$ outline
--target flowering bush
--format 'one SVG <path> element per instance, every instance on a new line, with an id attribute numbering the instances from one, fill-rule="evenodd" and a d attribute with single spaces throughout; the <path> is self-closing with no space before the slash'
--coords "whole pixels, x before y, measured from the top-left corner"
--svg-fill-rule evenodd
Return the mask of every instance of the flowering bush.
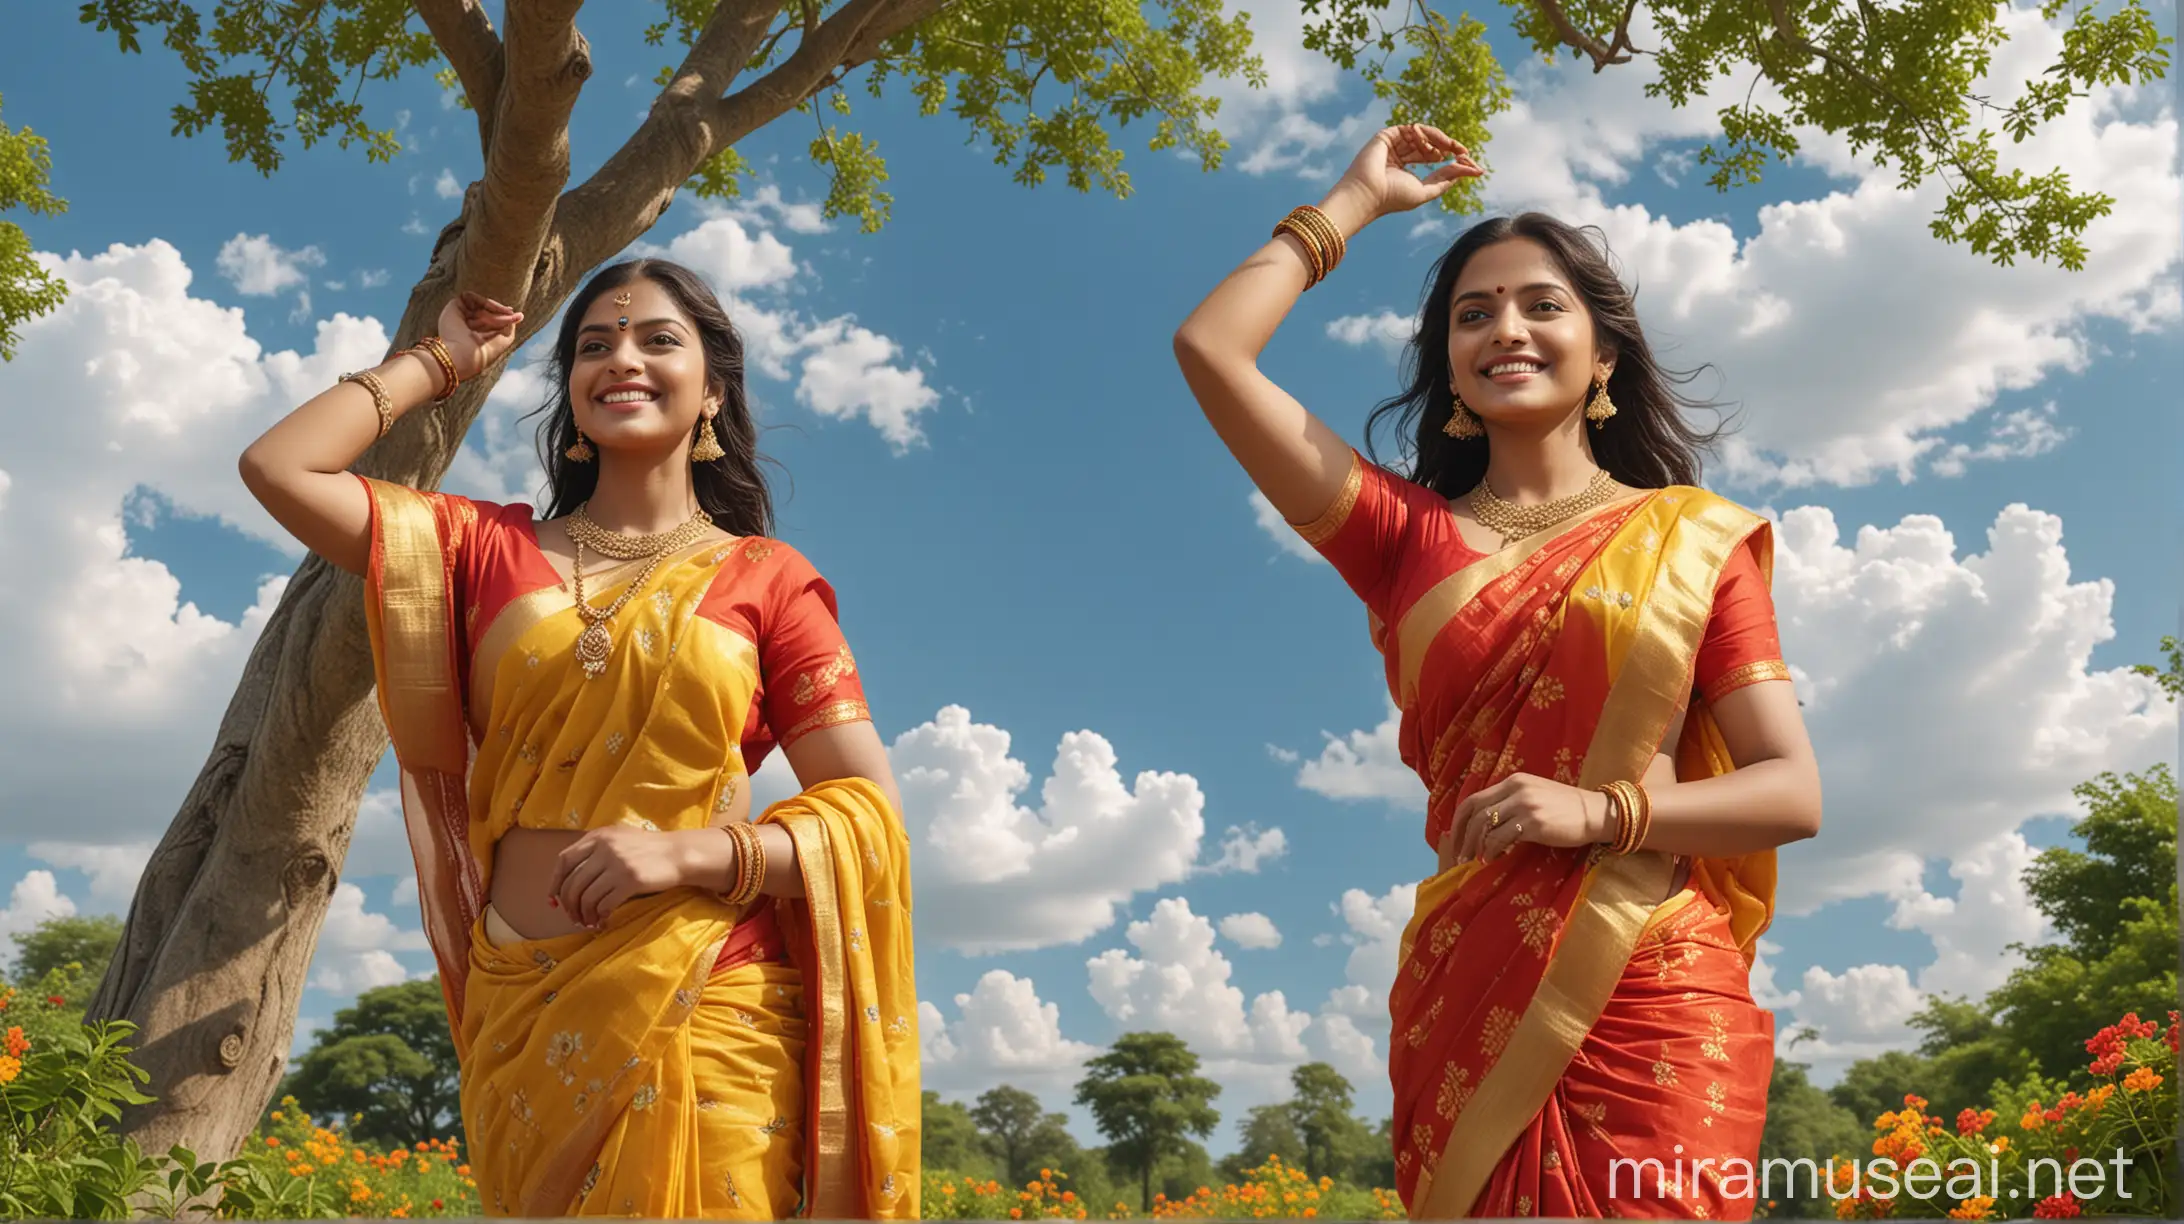
<path id="1" fill-rule="evenodd" d="M 1328 1176 L 1312 1180 L 1303 1169 L 1284 1163 L 1278 1155 L 1270 1155 L 1265 1163 L 1247 1172 L 1244 1185 L 1228 1184 L 1218 1191 L 1204 1186 L 1182 1200 L 1168 1200 L 1165 1195 L 1156 1196 L 1152 1214 L 1155 1218 L 1236 1219 L 1269 1218 L 1403 1219 L 1406 1214 L 1395 1191 L 1383 1189 L 1362 1190 L 1341 1186 Z"/>
<path id="2" fill-rule="evenodd" d="M 977 1179 L 942 1170 L 927 1169 L 923 1176 L 922 1217 L 928 1219 L 983 1220 L 1126 1218 L 1129 1210 L 1120 1202 L 1094 1216 L 1091 1207 L 1062 1184 L 1069 1179 L 1065 1172 L 1041 1168 L 1039 1178 L 1017 1189 L 993 1179 Z"/>
<path id="3" fill-rule="evenodd" d="M 181 1146 L 153 1156 L 107 1129 L 126 1105 L 150 1102 L 140 1090 L 148 1075 L 127 1060 L 134 1027 L 124 1022 L 83 1023 L 68 1007 L 69 965 L 22 993 L 0 985 L 0 1218 L 122 1219 L 136 1213 L 131 1201 L 163 1217 L 209 1211 L 224 1219 L 400 1218 L 430 1215 L 480 1215 L 475 1185 L 453 1142 L 432 1139 L 391 1151 L 348 1142 L 337 1130 L 314 1125 L 287 1097 L 233 1159 L 214 1165 Z"/>
<path id="4" fill-rule="evenodd" d="M 2082 1093 L 2034 1076 L 1996 1101 L 1997 1109 L 1963 1110 L 1951 1121 L 1926 1114 L 1926 1100 L 1906 1095 L 1903 1109 L 1876 1118 L 1871 1163 L 1834 1162 L 1830 1168 L 1836 1216 L 1843 1219 L 1911 1218 L 1996 1219 L 2012 1217 L 2069 1218 L 2095 1213 L 2171 1219 L 2177 1204 L 2167 1173 L 2177 1142 L 2177 1097 L 2171 1084 L 2176 1074 L 2180 1018 L 2172 1010 L 2166 1029 L 2130 1013 L 2086 1041 L 2094 1087 Z"/>
<path id="5" fill-rule="evenodd" d="M 1246 1174 L 1244 1185 L 1226 1185 L 1217 1191 L 1205 1186 L 1180 1201 L 1156 1194 L 1152 1213 L 1155 1218 L 1192 1219 L 1310 1218 L 1396 1220 L 1406 1216 L 1394 1190 L 1351 1188 L 1328 1178 L 1310 1179 L 1303 1170 L 1286 1164 L 1277 1155 Z M 1042 1169 L 1038 1179 L 1018 1188 L 938 1170 L 926 1170 L 922 1204 L 924 1218 L 966 1220 L 1083 1219 L 1127 1220 L 1138 1213 L 1122 1201 L 1100 1209 L 1084 1202 L 1064 1186 L 1068 1176 L 1058 1170 Z"/>

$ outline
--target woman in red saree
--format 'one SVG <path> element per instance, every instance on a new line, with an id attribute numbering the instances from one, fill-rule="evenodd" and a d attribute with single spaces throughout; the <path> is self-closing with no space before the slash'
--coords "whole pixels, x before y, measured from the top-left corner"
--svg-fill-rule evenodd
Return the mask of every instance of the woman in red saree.
<path id="1" fill-rule="evenodd" d="M 1320 206 L 1297 210 L 1178 330 L 1177 357 L 1208 419 L 1268 499 L 1359 595 L 1399 713 L 1399 750 L 1429 791 L 1424 836 L 1438 863 L 1418 890 L 1389 1003 L 1397 1187 L 1412 1217 L 1750 1217 L 1758 1192 L 1758 1153 L 1773 1055 L 1773 1019 L 1751 999 L 1748 969 L 1773 909 L 1775 848 L 1818 832 L 1819 776 L 1777 640 L 1770 594 L 1771 534 L 1765 520 L 1697 487 L 1699 436 L 1684 421 L 1605 255 L 1576 230 L 1538 214 L 1485 221 L 1463 234 L 1436 266 L 1410 353 L 1411 386 L 1373 414 L 1399 418 L 1414 462 L 1407 478 L 1366 459 L 1257 370 L 1257 357 L 1299 295 L 1340 263 L 1348 239 L 1376 217 L 1416 207 L 1482 170 L 1444 133 L 1416 125 L 1379 132 Z M 1447 161 L 1422 180 L 1409 167 Z"/>
<path id="2" fill-rule="evenodd" d="M 541 429 L 551 492 L 548 515 L 349 475 L 345 469 L 404 413 L 444 399 L 513 346 L 520 315 L 470 294 L 446 306 L 439 334 L 306 402 L 243 456 L 244 479 L 284 527 L 335 564 L 362 575 L 379 702 L 396 751 L 423 912 L 460 1059 L 463 1131 L 483 1208 L 492 1216 L 611 1215 L 653 1218 L 916 1218 L 919 1213 L 919 1072 L 907 849 L 895 787 L 828 584 L 796 550 L 767 536 L 772 514 L 743 387 L 741 341 L 713 293 L 689 270 L 657 260 L 609 267 L 571 298 L 556 340 L 556 393 Z M 778 747 L 807 789 L 753 814 L 748 777 Z"/>

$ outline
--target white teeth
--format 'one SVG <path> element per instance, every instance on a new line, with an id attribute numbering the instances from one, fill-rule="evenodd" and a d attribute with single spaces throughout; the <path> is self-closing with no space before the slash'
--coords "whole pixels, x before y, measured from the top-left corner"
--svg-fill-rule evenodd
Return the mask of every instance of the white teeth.
<path id="1" fill-rule="evenodd" d="M 600 403 L 624 403 L 644 401 L 650 401 L 655 398 L 652 393 L 641 391 L 616 391 L 601 397 Z"/>
<path id="2" fill-rule="evenodd" d="M 1522 372 L 1538 372 L 1544 369 L 1543 364 L 1528 362 L 1504 362 L 1490 367 L 1488 371 L 1489 376 L 1497 376 L 1505 373 Z"/>

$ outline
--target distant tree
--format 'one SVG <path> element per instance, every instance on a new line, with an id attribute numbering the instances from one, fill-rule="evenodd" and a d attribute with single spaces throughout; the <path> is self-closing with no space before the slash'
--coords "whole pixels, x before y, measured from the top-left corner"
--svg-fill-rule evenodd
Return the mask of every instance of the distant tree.
<path id="1" fill-rule="evenodd" d="M 440 987 L 434 978 L 363 991 L 352 1006 L 337 1012 L 332 1027 L 321 1031 L 282 1087 L 313 1117 L 362 1115 L 349 1128 L 359 1138 L 381 1143 L 406 1145 L 419 1139 L 460 1134 L 459 1070 Z"/>
<path id="2" fill-rule="evenodd" d="M 1305 1166 L 1305 1141 L 1298 1131 L 1294 1113 L 1286 1102 L 1255 1106 L 1248 1111 L 1240 1129 L 1241 1147 L 1219 1162 L 1218 1170 L 1230 1183 L 1242 1183 L 1248 1171 L 1264 1164 L 1269 1157 L 1278 1156 L 1286 1163 L 1299 1167 Z"/>
<path id="3" fill-rule="evenodd" d="M 17 949 L 13 978 L 16 985 L 26 987 L 41 981 L 49 971 L 77 964 L 76 978 L 84 991 L 95 987 L 103 977 L 123 931 L 123 921 L 115 915 L 48 917 L 29 930 L 11 935 Z M 71 1001 L 80 1006 L 81 999 Z"/>
<path id="4" fill-rule="evenodd" d="M 1033 1134 L 1045 1117 L 1041 1104 L 1033 1094 L 1009 1085 L 1000 1085 L 982 1094 L 968 1113 L 1004 1171 L 1004 1178 L 1012 1185 L 1020 1185 L 1029 1180 L 1024 1157 Z"/>
<path id="5" fill-rule="evenodd" d="M 1074 1099 L 1090 1110 L 1101 1132 L 1108 1138 L 1107 1159 L 1114 1172 L 1137 1175 L 1141 1187 L 1141 1210 L 1151 1211 L 1154 1176 L 1163 1160 L 1182 1150 L 1188 1136 L 1208 1137 L 1219 1121 L 1219 1113 L 1211 1106 L 1222 1086 L 1198 1075 L 1199 1059 L 1180 1038 L 1168 1033 L 1140 1032 L 1123 1034 L 1107 1053 L 1089 1060 Z"/>
<path id="6" fill-rule="evenodd" d="M 1348 1175 L 1374 1142 L 1372 1134 L 1353 1112 L 1353 1087 L 1336 1069 L 1326 1062 L 1307 1062 L 1292 1071 L 1293 1096 L 1287 1104 L 1304 1145 L 1304 1167 L 1311 1177 Z"/>
<path id="7" fill-rule="evenodd" d="M 1911 1093 L 1933 1100 L 1932 1068 L 1927 1058 L 1912 1051 L 1892 1050 L 1850 1063 L 1840 1079 L 1828 1091 L 1828 1097 L 1867 1127 L 1882 1113 L 1902 1109 L 1904 1095 Z"/>
<path id="8" fill-rule="evenodd" d="M 1833 1202 L 1826 1190 L 1826 1161 L 1836 1155 L 1864 1157 L 1870 1146 L 1869 1125 L 1810 1082 L 1806 1064 L 1778 1058 L 1775 1063 L 1767 1097 L 1767 1112 L 1760 1150 L 1761 1169 L 1767 1172 L 1766 1197 L 1773 1201 L 1766 1214 L 1776 1218 L 1833 1218 Z M 1793 1162 L 1809 1159 L 1817 1171 L 1818 1185 L 1811 1181 L 1813 1174 L 1793 1164 L 1787 1172 L 1766 1162 L 1777 1160 Z"/>
<path id="9" fill-rule="evenodd" d="M 1351 1180 L 1354 1185 L 1390 1189 L 1395 1186 L 1394 1145 L 1392 1130 L 1392 1117 L 1383 1117 L 1372 1132 L 1372 1141 L 1352 1167 Z"/>
<path id="10" fill-rule="evenodd" d="M 1000 1171 L 985 1140 L 968 1110 L 960 1103 L 943 1101 L 935 1090 L 926 1089 L 922 1094 L 920 1150 L 922 1167 L 978 1178 L 994 1177 Z"/>

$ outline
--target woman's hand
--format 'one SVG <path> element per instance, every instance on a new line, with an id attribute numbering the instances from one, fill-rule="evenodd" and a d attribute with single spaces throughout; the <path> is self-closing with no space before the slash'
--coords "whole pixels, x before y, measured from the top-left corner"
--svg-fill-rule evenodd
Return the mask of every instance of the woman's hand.
<path id="1" fill-rule="evenodd" d="M 682 885 L 707 870 L 694 850 L 696 839 L 687 832 L 646 830 L 624 824 L 589 831 L 561 852 L 549 890 L 551 904 L 558 905 L 573 921 L 595 930 L 602 927 L 613 910 L 628 900 Z M 697 830 L 721 849 L 730 844 L 728 838 L 713 830 Z"/>
<path id="2" fill-rule="evenodd" d="M 1486 172 L 1473 161 L 1465 147 L 1434 127 L 1414 124 L 1383 129 L 1371 138 L 1349 166 L 1331 194 L 1353 196 L 1366 211 L 1368 219 L 1409 210 L 1437 199 L 1459 179 L 1482 176 Z M 1448 162 L 1421 179 L 1410 167 Z"/>
<path id="3" fill-rule="evenodd" d="M 1464 799 L 1455 810 L 1448 831 L 1438 845 L 1439 871 L 1472 859 L 1492 861 L 1521 841 L 1566 849 L 1609 841 L 1609 804 L 1606 795 L 1519 772 Z"/>
<path id="4" fill-rule="evenodd" d="M 440 313 L 437 324 L 440 337 L 447 346 L 460 378 L 467 381 L 476 377 L 510 350 L 515 342 L 517 328 L 523 314 L 477 293 L 465 291 L 450 301 Z"/>

